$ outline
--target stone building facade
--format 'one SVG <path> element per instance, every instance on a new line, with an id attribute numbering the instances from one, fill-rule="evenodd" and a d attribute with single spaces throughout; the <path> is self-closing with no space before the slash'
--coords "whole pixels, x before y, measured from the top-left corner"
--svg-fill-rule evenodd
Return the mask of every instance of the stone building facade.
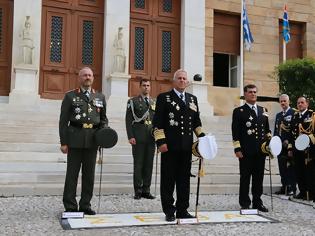
<path id="1" fill-rule="evenodd" d="M 2 52 L 0 64 L 0 100 L 13 105 L 36 105 L 40 98 L 60 99 L 64 92 L 76 86 L 75 78 L 80 67 L 89 65 L 96 71 L 97 85 L 104 93 L 112 106 L 112 112 L 123 112 L 126 99 L 136 93 L 136 82 L 142 77 L 152 79 L 155 95 L 169 89 L 173 72 L 178 68 L 186 69 L 192 82 L 188 90 L 198 96 L 202 112 L 208 116 L 230 114 L 232 109 L 240 104 L 241 86 L 247 83 L 255 83 L 259 88 L 261 96 L 277 96 L 278 90 L 277 82 L 270 77 L 275 67 L 282 61 L 281 24 L 284 3 L 287 3 L 290 22 L 292 26 L 292 41 L 287 46 L 288 58 L 315 56 L 315 0 L 293 0 L 288 2 L 280 0 L 247 0 L 246 5 L 254 42 L 251 51 L 244 51 L 244 78 L 241 82 L 240 67 L 241 0 L 95 0 L 91 1 L 83 0 L 0 0 L 0 35 Z M 31 48 L 25 49 L 32 58 L 31 63 L 24 63 L 21 50 L 23 42 L 23 30 L 27 20 L 30 24 Z M 113 71 L 117 50 L 114 46 L 119 36 L 120 58 L 123 62 L 118 71 Z M 201 74 L 202 80 L 197 82 L 192 79 L 195 74 Z M 265 103 L 268 108 L 277 109 L 270 103 Z M 146 34 L 151 34 L 148 40 Z"/>

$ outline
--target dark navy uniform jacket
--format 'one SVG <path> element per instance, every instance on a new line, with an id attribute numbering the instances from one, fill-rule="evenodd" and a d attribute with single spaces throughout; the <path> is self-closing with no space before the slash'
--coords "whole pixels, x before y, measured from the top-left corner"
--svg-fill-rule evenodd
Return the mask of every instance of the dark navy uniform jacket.
<path id="1" fill-rule="evenodd" d="M 241 151 L 244 156 L 263 155 L 267 155 L 262 152 L 261 147 L 262 143 L 271 137 L 271 132 L 269 126 L 268 115 L 265 108 L 257 105 L 258 117 L 256 115 L 255 111 L 250 108 L 247 104 L 234 109 L 233 113 L 232 124 L 232 132 L 233 140 L 234 152 Z"/>
<path id="2" fill-rule="evenodd" d="M 159 94 L 157 98 L 156 105 L 156 110 L 153 121 L 154 133 L 155 139 L 158 146 L 163 144 L 167 144 L 170 151 L 192 151 L 193 136 L 194 132 L 198 137 L 201 133 L 201 122 L 199 114 L 199 109 L 198 104 L 197 97 L 189 93 L 185 92 L 185 97 L 186 105 L 178 96 L 173 89 L 171 91 L 164 93 Z"/>
<path id="3" fill-rule="evenodd" d="M 286 140 L 288 140 L 289 142 L 290 137 L 290 133 L 292 120 L 295 112 L 294 109 L 290 108 L 284 113 L 283 111 L 277 113 L 275 122 L 274 135 L 274 136 L 278 136 L 281 138 L 282 142 Z"/>
<path id="4" fill-rule="evenodd" d="M 290 135 L 289 146 L 290 149 L 294 147 L 294 145 L 295 141 L 300 134 L 308 134 L 312 133 L 312 126 L 313 118 L 312 120 L 313 114 L 313 110 L 307 109 L 304 114 L 300 116 L 300 115 L 299 111 L 296 111 L 293 116 L 291 127 L 291 131 Z"/>

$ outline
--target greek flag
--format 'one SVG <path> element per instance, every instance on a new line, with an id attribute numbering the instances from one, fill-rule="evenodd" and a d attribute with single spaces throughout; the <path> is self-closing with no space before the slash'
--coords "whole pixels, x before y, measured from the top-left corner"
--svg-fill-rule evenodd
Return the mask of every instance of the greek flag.
<path id="1" fill-rule="evenodd" d="M 283 29 L 282 34 L 285 42 L 288 43 L 290 40 L 290 34 L 289 21 L 288 16 L 287 7 L 285 4 L 284 8 L 283 21 Z"/>
<path id="2" fill-rule="evenodd" d="M 243 7 L 242 11 L 243 19 L 243 38 L 246 50 L 250 50 L 251 46 L 251 45 L 254 41 L 250 30 L 248 18 L 245 3 L 245 1 L 243 1 Z"/>

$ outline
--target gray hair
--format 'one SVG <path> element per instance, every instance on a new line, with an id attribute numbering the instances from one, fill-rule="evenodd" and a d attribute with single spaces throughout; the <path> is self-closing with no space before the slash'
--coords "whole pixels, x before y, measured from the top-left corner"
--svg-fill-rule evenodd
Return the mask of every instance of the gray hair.
<path id="1" fill-rule="evenodd" d="M 173 80 L 176 80 L 176 77 L 178 73 L 182 72 L 186 74 L 187 77 L 187 73 L 184 69 L 179 69 L 174 73 Z M 187 79 L 188 79 L 189 78 L 187 78 Z"/>
<path id="2" fill-rule="evenodd" d="M 289 96 L 286 94 L 281 94 L 279 98 L 279 101 L 283 98 L 289 101 Z"/>

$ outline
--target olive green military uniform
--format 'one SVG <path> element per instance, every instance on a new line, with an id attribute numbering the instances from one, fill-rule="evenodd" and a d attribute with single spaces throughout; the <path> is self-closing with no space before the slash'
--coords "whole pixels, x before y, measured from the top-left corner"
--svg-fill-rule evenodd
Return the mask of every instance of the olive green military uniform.
<path id="1" fill-rule="evenodd" d="M 134 162 L 134 169 L 133 178 L 134 188 L 135 194 L 145 194 L 150 193 L 150 189 L 152 173 L 155 145 L 154 139 L 152 135 L 152 121 L 154 113 L 155 107 L 155 102 L 150 98 L 148 98 L 148 102 L 145 101 L 145 98 L 140 95 L 128 100 L 125 120 L 128 139 L 135 138 L 136 142 L 136 145 L 132 145 L 132 151 Z"/>
<path id="2" fill-rule="evenodd" d="M 82 90 L 80 88 L 67 92 L 62 102 L 59 124 L 59 132 L 61 145 L 68 145 L 67 164 L 67 169 L 63 197 L 63 203 L 66 211 L 74 211 L 78 209 L 78 205 L 76 199 L 76 191 L 79 172 L 82 164 L 82 184 L 81 199 L 79 203 L 79 210 L 90 209 L 90 203 L 93 193 L 97 146 L 94 139 L 94 134 L 97 129 L 108 125 L 108 121 L 106 115 L 106 107 L 105 96 L 92 90 L 90 91 L 89 95 L 85 95 Z"/>

